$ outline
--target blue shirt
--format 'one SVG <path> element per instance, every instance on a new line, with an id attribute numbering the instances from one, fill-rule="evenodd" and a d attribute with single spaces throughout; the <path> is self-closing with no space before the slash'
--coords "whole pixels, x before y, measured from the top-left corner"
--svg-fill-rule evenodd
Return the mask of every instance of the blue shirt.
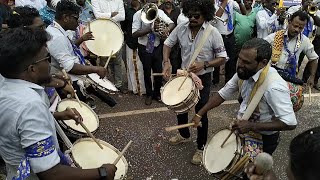
<path id="1" fill-rule="evenodd" d="M 41 17 L 45 24 L 50 25 L 53 21 L 55 19 L 55 15 L 56 11 L 53 9 L 47 6 L 45 6 L 45 7 L 39 10 L 39 13 Z"/>
<path id="2" fill-rule="evenodd" d="M 85 6 L 83 7 L 81 7 L 81 12 L 79 18 L 79 19 L 81 23 L 85 23 L 88 22 L 88 19 L 93 20 L 95 18 L 93 13 L 92 6 L 87 2 L 85 2 Z"/>

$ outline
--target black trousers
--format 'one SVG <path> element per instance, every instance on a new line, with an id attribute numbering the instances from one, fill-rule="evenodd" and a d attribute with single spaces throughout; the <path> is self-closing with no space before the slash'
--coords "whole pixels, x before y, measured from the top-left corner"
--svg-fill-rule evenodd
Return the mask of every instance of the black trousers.
<path id="1" fill-rule="evenodd" d="M 279 143 L 280 137 L 280 132 L 277 132 L 277 133 L 270 135 L 262 135 L 263 143 L 263 151 L 271 155 L 273 154 L 273 153 L 276 149 Z"/>
<path id="2" fill-rule="evenodd" d="M 172 74 L 176 74 L 177 70 L 181 68 L 182 59 L 181 56 L 181 50 L 178 43 L 177 45 L 176 43 L 176 45 L 172 47 L 170 55 L 170 61 L 172 68 Z"/>
<path id="3" fill-rule="evenodd" d="M 223 40 L 226 51 L 229 58 L 225 65 L 225 83 L 227 83 L 233 76 L 236 72 L 236 63 L 237 63 L 235 47 L 235 39 L 233 31 L 231 34 L 227 35 L 222 35 Z M 215 84 L 219 83 L 220 77 L 219 79 L 220 73 L 220 67 L 216 67 L 213 73 L 213 81 L 212 79 L 213 84 Z"/>
<path id="4" fill-rule="evenodd" d="M 200 92 L 200 99 L 198 103 L 196 104 L 195 109 L 196 113 L 206 104 L 209 99 L 210 94 L 211 80 L 211 73 L 207 73 L 198 77 L 202 80 L 202 83 L 204 87 Z M 203 149 L 207 141 L 208 127 L 208 120 L 207 113 L 202 116 L 201 121 L 202 125 L 201 127 L 197 127 L 197 148 L 201 150 Z M 185 114 L 181 114 L 177 115 L 178 123 L 178 125 L 188 123 L 188 113 L 183 113 Z M 190 137 L 190 133 L 189 128 L 182 128 L 184 129 L 179 129 L 179 132 L 181 136 L 185 138 L 189 138 Z"/>
<path id="5" fill-rule="evenodd" d="M 162 58 L 163 56 L 162 51 L 163 45 L 162 43 L 157 47 L 155 47 L 153 53 L 150 53 L 146 52 L 146 46 L 140 45 L 139 43 L 138 48 L 138 54 L 143 66 L 144 74 L 144 78 L 146 91 L 146 95 L 149 96 L 160 96 L 160 89 L 162 85 L 162 76 L 154 76 L 154 83 L 153 85 L 154 89 L 152 90 L 151 70 L 155 73 L 161 73 L 162 71 Z"/>
<path id="6" fill-rule="evenodd" d="M 316 36 L 313 41 L 314 49 L 317 54 L 320 55 L 320 36 Z M 307 82 L 308 79 L 311 73 L 310 70 L 310 63 L 308 62 L 305 68 L 303 75 L 303 81 L 306 82 Z M 320 76 L 320 64 L 318 61 L 318 63 L 315 79 L 315 84 L 317 83 Z M 299 58 L 299 67 L 300 67 L 303 60 L 304 54 L 305 53 L 301 53 L 300 57 Z"/>

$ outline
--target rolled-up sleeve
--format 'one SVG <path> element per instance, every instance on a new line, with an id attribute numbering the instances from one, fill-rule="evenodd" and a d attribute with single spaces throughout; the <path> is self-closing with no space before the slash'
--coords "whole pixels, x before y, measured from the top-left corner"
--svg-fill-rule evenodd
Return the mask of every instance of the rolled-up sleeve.
<path id="1" fill-rule="evenodd" d="M 233 97 L 232 96 L 232 95 L 239 90 L 239 78 L 237 74 L 235 74 L 225 85 L 223 88 L 218 91 L 219 95 L 225 100 L 227 100 Z"/>
<path id="2" fill-rule="evenodd" d="M 141 13 L 142 12 L 138 11 L 134 14 L 133 18 L 132 29 L 132 34 L 141 29 L 141 24 L 142 22 L 140 16 L 141 18 Z"/>
<path id="3" fill-rule="evenodd" d="M 269 89 L 264 93 L 264 97 L 266 100 L 268 104 L 274 113 L 275 117 L 277 118 L 281 121 L 288 125 L 295 125 L 298 123 L 297 122 L 294 111 L 293 112 L 293 107 L 290 96 L 290 92 L 288 88 L 285 83 L 282 84 L 276 87 L 272 87 Z"/>
<path id="4" fill-rule="evenodd" d="M 314 61 L 314 60 L 318 61 L 319 57 L 315 51 L 314 49 L 314 45 L 309 41 L 309 38 L 306 42 L 307 44 L 303 50 L 304 53 L 307 57 L 309 61 Z M 306 36 L 305 38 L 307 38 Z"/>
<path id="5" fill-rule="evenodd" d="M 58 61 L 60 67 L 64 69 L 68 72 L 73 68 L 74 64 L 74 63 L 79 61 L 78 57 L 76 55 L 72 54 L 68 51 L 68 41 L 67 43 L 64 36 L 59 36 L 50 40 L 47 44 L 48 49 L 51 56 Z"/>
<path id="6" fill-rule="evenodd" d="M 50 113 L 46 112 L 47 111 L 47 106 L 40 102 L 29 102 L 26 107 L 21 114 L 20 118 L 17 122 L 17 126 L 18 132 L 21 142 L 22 148 L 26 149 L 26 148 L 46 139 L 53 136 L 54 131 L 53 131 L 49 122 L 51 118 L 49 117 Z M 37 173 L 45 171 L 53 167 L 59 163 L 60 159 L 57 150 L 57 146 L 53 151 L 47 154 L 42 157 L 29 157 L 31 168 L 34 173 Z"/>
<path id="7" fill-rule="evenodd" d="M 227 57 L 227 53 L 224 45 L 223 39 L 221 35 L 215 27 L 212 34 L 210 35 L 213 36 L 213 46 L 215 57 L 225 57 L 225 58 Z"/>
<path id="8" fill-rule="evenodd" d="M 164 44 L 169 47 L 172 48 L 177 42 L 178 38 L 177 34 L 180 28 L 179 29 L 180 25 L 177 26 L 179 27 L 177 27 L 173 30 L 165 41 Z"/>

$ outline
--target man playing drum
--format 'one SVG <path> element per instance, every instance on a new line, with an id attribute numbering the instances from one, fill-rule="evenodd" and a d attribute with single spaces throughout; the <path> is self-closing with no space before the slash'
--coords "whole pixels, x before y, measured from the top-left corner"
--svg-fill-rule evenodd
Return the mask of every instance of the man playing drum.
<path id="1" fill-rule="evenodd" d="M 53 73 L 57 72 L 58 70 L 65 69 L 70 75 L 73 82 L 73 86 L 77 91 L 78 98 L 82 101 L 86 101 L 86 97 L 81 93 L 79 79 L 76 75 L 86 75 L 92 73 L 97 73 L 101 78 L 105 77 L 107 72 L 105 68 L 97 66 L 86 66 L 84 58 L 76 44 L 81 44 L 81 42 L 92 39 L 94 37 L 90 33 L 82 37 L 75 43 L 71 41 L 67 34 L 66 30 L 76 30 L 78 23 L 80 9 L 77 5 L 70 1 L 63 0 L 58 3 L 56 10 L 56 14 L 55 21 L 51 25 L 47 27 L 47 31 L 53 38 L 47 42 L 48 49 L 52 58 L 52 67 Z"/>
<path id="2" fill-rule="evenodd" d="M 199 46 L 200 42 L 204 41 L 204 44 L 194 63 L 190 67 L 189 71 L 197 74 L 201 80 L 204 87 L 200 92 L 200 100 L 195 107 L 196 113 L 207 103 L 210 94 L 211 78 L 211 73 L 214 68 L 224 64 L 227 56 L 222 38 L 217 29 L 211 26 L 208 22 L 212 20 L 215 11 L 213 3 L 209 0 L 200 0 L 196 1 L 192 0 L 188 0 L 183 3 L 183 14 L 189 18 L 189 22 L 182 23 L 175 28 L 164 43 L 163 54 L 163 61 L 164 67 L 163 72 L 166 79 L 170 78 L 170 60 L 169 60 L 171 48 L 177 43 L 179 43 L 181 47 L 182 64 L 181 67 L 186 69 L 191 60 L 191 57 L 195 51 L 196 47 Z M 203 113 L 199 118 L 202 123 L 202 127 L 198 127 L 197 150 L 193 157 L 191 162 L 194 164 L 200 164 L 202 160 L 202 151 L 207 140 L 208 122 L 207 114 Z M 173 145 L 174 145 L 190 141 L 190 133 L 188 128 L 179 129 L 179 133 L 168 141 Z M 186 124 L 188 121 L 188 113 L 187 113 L 177 115 L 178 124 Z M 206 40 L 202 40 L 202 38 L 207 28 L 212 28 L 211 32 Z"/>
<path id="3" fill-rule="evenodd" d="M 7 179 L 63 179 L 113 179 L 117 168 L 113 165 L 107 164 L 98 169 L 88 169 L 84 170 L 67 166 L 69 163 L 67 159 L 60 150 L 56 134 L 56 130 L 53 117 L 50 111 L 47 96 L 41 85 L 51 80 L 49 63 L 50 57 L 46 48 L 46 43 L 50 36 L 43 30 L 26 27 L 20 27 L 3 32 L 0 36 L 0 72 L 3 77 L 0 81 L 0 110 L 1 116 L 0 120 L 1 128 L 0 135 L 1 139 L 0 154 L 6 163 L 7 173 Z"/>
<path id="4" fill-rule="evenodd" d="M 293 108 L 287 83 L 280 77 L 275 69 L 268 64 L 272 53 L 271 45 L 263 39 L 258 38 L 247 41 L 243 46 L 238 57 L 237 68 L 237 72 L 227 84 L 210 98 L 207 104 L 193 117 L 192 121 L 198 126 L 201 117 L 210 110 L 222 104 L 225 100 L 230 98 L 235 92 L 239 91 L 241 100 L 240 108 L 238 112 L 238 120 L 233 123 L 232 130 L 234 130 L 241 134 L 251 131 L 262 135 L 263 147 L 263 151 L 272 154 L 275 150 L 279 142 L 280 131 L 287 130 L 291 130 L 295 128 L 297 123 Z M 247 109 L 249 103 L 256 93 L 259 86 L 265 80 L 275 77 L 273 76 L 279 77 L 269 81 L 263 93 L 263 96 L 253 114 L 248 121 L 241 120 L 242 116 Z"/>

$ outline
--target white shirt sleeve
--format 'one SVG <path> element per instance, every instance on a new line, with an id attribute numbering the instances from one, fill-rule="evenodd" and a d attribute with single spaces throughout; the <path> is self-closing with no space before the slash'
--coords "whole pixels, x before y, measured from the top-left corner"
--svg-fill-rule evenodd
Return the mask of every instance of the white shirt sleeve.
<path id="1" fill-rule="evenodd" d="M 103 12 L 100 6 L 100 0 L 93 0 L 91 1 L 92 5 L 93 12 L 96 18 L 111 18 L 111 12 L 106 12 L 108 13 Z"/>
<path id="2" fill-rule="evenodd" d="M 273 43 L 275 36 L 276 33 L 273 33 L 264 38 L 264 40 L 268 41 L 272 46 L 273 44 Z"/>
<path id="3" fill-rule="evenodd" d="M 307 38 L 306 42 L 306 46 L 305 44 L 303 51 L 304 53 L 307 57 L 309 61 L 318 60 L 319 58 L 319 57 L 315 51 L 314 49 L 314 45 L 308 40 L 310 39 L 304 36 L 303 38 Z"/>
<path id="4" fill-rule="evenodd" d="M 234 3 L 232 3 L 234 11 L 241 12 L 240 9 L 240 8 L 239 4 L 235 1 L 232 2 Z"/>
<path id="5" fill-rule="evenodd" d="M 57 36 L 59 37 L 56 37 L 47 42 L 47 46 L 50 54 L 53 58 L 57 60 L 61 68 L 65 69 L 68 72 L 73 68 L 74 64 L 74 63 L 79 61 L 78 57 L 76 55 L 72 54 L 68 51 L 68 43 L 70 43 L 66 41 L 66 37 L 62 36 Z"/>
<path id="6" fill-rule="evenodd" d="M 277 87 L 273 87 L 269 89 L 264 93 L 264 97 L 266 101 L 274 113 L 275 117 L 279 118 L 281 121 L 288 125 L 296 125 L 297 123 L 294 111 L 293 110 L 293 106 L 290 97 L 290 93 L 286 83 L 282 83 L 284 84 L 278 84 Z"/>
<path id="7" fill-rule="evenodd" d="M 111 18 L 117 22 L 120 22 L 125 20 L 125 11 L 124 7 L 123 2 L 124 1 L 120 0 L 116 2 L 118 2 L 118 14 L 115 16 Z"/>
<path id="8" fill-rule="evenodd" d="M 43 104 L 45 103 L 37 102 L 30 102 L 22 112 L 17 122 L 17 128 L 21 143 L 22 148 L 26 148 L 30 146 L 51 136 L 53 137 L 53 131 L 50 124 L 49 120 L 55 120 L 48 116 L 52 114 L 48 111 L 48 107 Z M 51 153 L 43 157 L 29 158 L 31 166 L 32 171 L 35 173 L 43 172 L 53 167 L 58 164 L 60 160 L 57 150 L 58 147 L 55 147 L 55 150 Z"/>
<path id="9" fill-rule="evenodd" d="M 227 57 L 227 53 L 224 45 L 223 39 L 221 35 L 217 29 L 215 28 L 214 27 L 212 34 L 211 32 L 211 36 L 214 36 L 212 44 L 213 44 L 213 48 L 215 56 L 216 57 L 225 57 L 225 58 Z"/>
<path id="10" fill-rule="evenodd" d="M 169 18 L 171 17 L 169 17 L 163 12 L 164 11 L 159 9 L 158 11 L 160 12 L 158 12 L 159 14 L 158 13 L 159 17 L 166 23 L 169 24 L 175 23 Z"/>
<path id="11" fill-rule="evenodd" d="M 178 34 L 177 34 L 180 28 L 178 28 L 182 25 L 178 25 L 169 35 L 167 39 L 165 40 L 164 44 L 169 47 L 171 48 L 177 43 L 178 39 Z"/>
<path id="12" fill-rule="evenodd" d="M 225 85 L 223 88 L 218 91 L 219 95 L 225 100 L 226 100 L 231 98 L 233 94 L 239 90 L 239 86 L 238 83 L 240 79 L 239 78 L 237 74 L 237 72 Z"/>
<path id="13" fill-rule="evenodd" d="M 141 11 L 137 11 L 134 15 L 133 17 L 132 30 L 132 34 L 141 29 L 142 20 L 141 19 Z"/>
<path id="14" fill-rule="evenodd" d="M 279 17 L 275 14 L 274 13 L 271 17 L 263 11 L 259 11 L 256 15 L 256 20 L 257 26 L 258 26 L 262 29 L 266 29 L 272 25 L 278 18 Z"/>

